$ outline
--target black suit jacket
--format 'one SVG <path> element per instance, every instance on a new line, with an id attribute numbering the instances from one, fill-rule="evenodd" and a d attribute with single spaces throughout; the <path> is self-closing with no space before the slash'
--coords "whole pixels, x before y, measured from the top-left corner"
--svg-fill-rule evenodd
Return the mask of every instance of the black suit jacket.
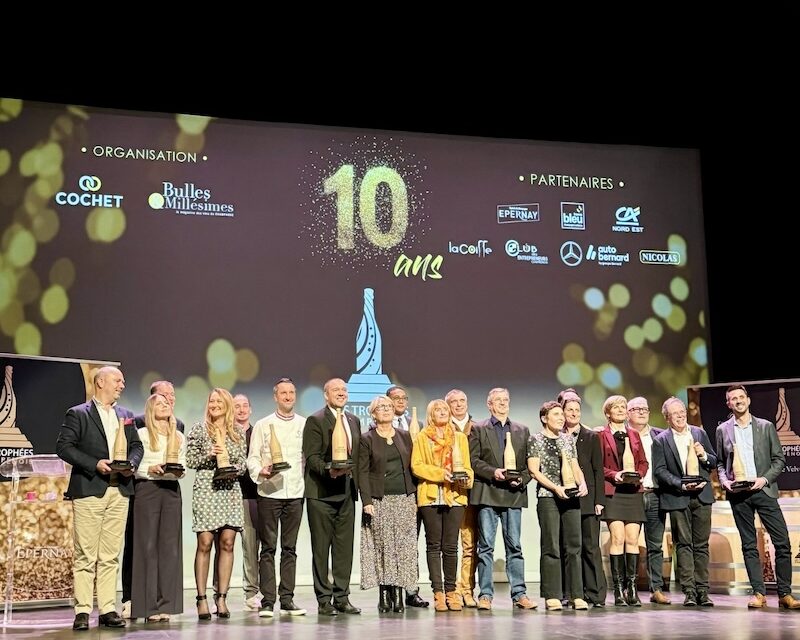
<path id="1" fill-rule="evenodd" d="M 103 497 L 113 476 L 118 481 L 120 494 L 128 496 L 133 495 L 133 477 L 125 477 L 119 474 L 100 474 L 95 467 L 100 459 L 109 459 L 108 443 L 99 413 L 92 400 L 86 403 L 72 407 L 67 412 L 56 442 L 56 453 L 62 459 L 72 465 L 71 477 L 65 496 L 74 499 L 92 496 Z M 118 417 L 126 419 L 125 434 L 128 441 L 128 459 L 136 469 L 143 457 L 143 447 L 138 435 L 132 411 L 117 405 L 115 411 Z"/>
<path id="2" fill-rule="evenodd" d="M 530 435 L 528 427 L 510 420 L 511 443 L 516 456 L 517 470 L 521 472 L 521 486 L 513 487 L 506 481 L 497 482 L 493 477 L 496 468 L 505 468 L 503 460 L 503 451 L 491 420 L 491 418 L 474 424 L 469 438 L 471 463 L 475 476 L 474 483 L 470 493 L 470 504 L 503 507 L 519 508 L 528 506 L 527 485 L 532 479 L 527 467 L 527 458 Z"/>
<path id="3" fill-rule="evenodd" d="M 707 461 L 699 461 L 700 474 L 707 483 L 699 494 L 682 492 L 681 487 L 681 479 L 684 473 L 680 457 L 671 428 L 666 429 L 653 438 L 652 454 L 653 462 L 653 474 L 657 481 L 660 508 L 666 511 L 680 510 L 689 506 L 690 498 L 696 494 L 702 504 L 712 504 L 714 499 L 710 473 L 717 464 L 717 457 L 707 435 L 703 429 L 694 426 L 688 425 L 694 441 L 701 443 L 707 454 Z"/>
<path id="4" fill-rule="evenodd" d="M 381 499 L 384 495 L 384 481 L 386 462 L 386 440 L 377 433 L 376 429 L 372 429 L 361 436 L 360 441 L 358 464 L 359 466 L 358 479 L 360 495 L 364 506 L 371 505 L 373 497 Z M 410 468 L 412 445 L 412 441 L 408 432 L 399 429 L 395 429 L 394 443 L 401 459 L 404 475 L 406 496 L 412 494 L 416 491 L 413 475 Z"/>
<path id="5" fill-rule="evenodd" d="M 345 412 L 352 439 L 351 457 L 354 462 L 352 473 L 332 479 L 324 465 L 332 460 L 332 433 L 335 423 L 335 419 L 331 411 L 326 407 L 307 418 L 304 429 L 302 449 L 305 460 L 305 498 L 332 501 L 341 501 L 348 497 L 357 501 L 358 473 L 358 455 L 360 448 L 361 432 L 360 421 L 355 415 Z"/>
<path id="6" fill-rule="evenodd" d="M 579 498 L 582 515 L 595 514 L 595 505 L 606 505 L 604 486 L 603 461 L 602 450 L 598 433 L 587 427 L 581 425 L 578 431 L 578 435 L 575 441 L 576 445 L 578 463 L 584 476 L 588 492 L 586 496 Z"/>

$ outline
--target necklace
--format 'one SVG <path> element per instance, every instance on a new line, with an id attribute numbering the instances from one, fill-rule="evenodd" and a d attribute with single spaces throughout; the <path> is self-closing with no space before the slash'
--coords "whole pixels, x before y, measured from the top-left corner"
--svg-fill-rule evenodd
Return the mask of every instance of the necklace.
<path id="1" fill-rule="evenodd" d="M 384 435 L 380 430 L 376 428 L 378 435 L 385 439 L 388 445 L 393 445 L 393 436 L 395 435 L 395 431 L 394 427 L 390 427 L 390 431 L 388 434 Z"/>

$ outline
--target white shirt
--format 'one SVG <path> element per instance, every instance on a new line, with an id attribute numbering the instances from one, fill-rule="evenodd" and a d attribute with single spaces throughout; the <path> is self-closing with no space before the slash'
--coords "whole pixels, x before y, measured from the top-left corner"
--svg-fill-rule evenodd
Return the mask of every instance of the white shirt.
<path id="1" fill-rule="evenodd" d="M 99 413 L 104 430 L 108 445 L 109 459 L 114 460 L 113 452 L 114 444 L 119 426 L 119 419 L 112 404 L 107 410 L 97 398 L 93 397 L 93 401 Z M 127 451 L 125 458 L 127 460 Z"/>
<path id="2" fill-rule="evenodd" d="M 642 442 L 648 464 L 648 469 L 642 481 L 643 487 L 647 489 L 654 489 L 653 475 L 652 472 L 653 467 L 652 462 L 652 440 L 651 429 L 648 424 L 639 434 Z"/>
<path id="3" fill-rule="evenodd" d="M 395 429 L 399 429 L 401 430 L 408 431 L 409 426 L 404 414 L 402 415 L 395 415 L 393 419 L 393 425 Z"/>
<path id="4" fill-rule="evenodd" d="M 682 433 L 675 430 L 676 429 L 671 429 L 675 443 L 681 462 L 681 466 L 685 474 L 688 454 L 688 448 L 693 445 L 693 438 L 688 426 Z"/>
<path id="5" fill-rule="evenodd" d="M 456 425 L 461 432 L 463 433 L 466 426 L 470 419 L 469 415 L 466 415 L 463 419 L 459 420 L 454 417 L 452 418 L 452 422 Z"/>
<path id="6" fill-rule="evenodd" d="M 277 499 L 291 499 L 302 498 L 304 493 L 304 460 L 302 452 L 303 429 L 307 418 L 296 414 L 289 420 L 283 419 L 275 412 L 258 421 L 253 427 L 247 463 L 247 467 L 250 477 L 257 485 L 257 491 L 260 496 Z M 264 466 L 271 463 L 270 439 L 273 429 L 279 443 L 284 460 L 290 464 L 291 468 L 280 472 L 267 479 L 258 476 Z"/>
<path id="7" fill-rule="evenodd" d="M 134 475 L 139 479 L 154 480 L 177 481 L 174 477 L 170 476 L 154 475 L 148 473 L 150 466 L 162 464 L 166 464 L 166 457 L 167 439 L 166 435 L 158 434 L 159 447 L 159 451 L 153 451 L 150 443 L 148 430 L 145 428 L 139 428 L 138 433 L 139 437 L 142 442 L 144 453 L 141 461 Z M 180 442 L 180 446 L 178 458 L 178 463 L 185 467 L 187 466 L 186 459 L 186 443 L 184 434 L 176 430 L 176 434 Z"/>

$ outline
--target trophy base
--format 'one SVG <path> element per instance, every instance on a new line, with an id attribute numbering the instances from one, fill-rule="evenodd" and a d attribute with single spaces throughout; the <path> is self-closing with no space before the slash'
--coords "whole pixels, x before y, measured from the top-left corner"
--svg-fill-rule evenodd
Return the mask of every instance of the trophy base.
<path id="1" fill-rule="evenodd" d="M 175 463 L 166 463 L 163 468 L 165 474 L 170 474 L 176 476 L 181 476 L 185 472 L 185 468 L 181 464 Z"/>
<path id="2" fill-rule="evenodd" d="M 354 465 L 353 466 L 353 460 L 349 459 L 345 461 L 334 461 L 326 463 L 325 466 L 326 469 L 343 470 L 351 469 Z"/>
<path id="3" fill-rule="evenodd" d="M 621 478 L 622 484 L 641 484 L 641 476 L 636 472 L 623 472 Z"/>
<path id="4" fill-rule="evenodd" d="M 565 488 L 565 493 L 569 499 L 577 496 L 579 492 L 579 488 L 577 487 L 572 487 L 568 488 Z"/>
<path id="5" fill-rule="evenodd" d="M 273 473 L 287 470 L 291 468 L 291 465 L 287 462 L 277 462 L 272 465 L 272 471 Z"/>
<path id="6" fill-rule="evenodd" d="M 470 477 L 466 471 L 453 471 L 451 474 L 451 478 L 454 483 L 459 481 L 466 480 Z"/>
<path id="7" fill-rule="evenodd" d="M 703 477 L 699 476 L 686 475 L 681 478 L 681 483 L 686 485 L 693 484 L 697 484 L 701 483 L 705 481 Z"/>
<path id="8" fill-rule="evenodd" d="M 520 471 L 504 469 L 504 474 L 506 481 L 515 481 L 521 479 L 521 475 Z"/>
<path id="9" fill-rule="evenodd" d="M 132 470 L 132 463 L 127 460 L 113 460 L 109 465 L 112 471 L 118 471 Z"/>
<path id="10" fill-rule="evenodd" d="M 238 468 L 231 466 L 219 468 L 214 472 L 213 480 L 224 480 L 236 477 L 238 474 Z"/>
<path id="11" fill-rule="evenodd" d="M 734 490 L 743 490 L 750 489 L 754 485 L 754 481 L 745 480 L 740 481 L 734 481 L 731 485 Z"/>

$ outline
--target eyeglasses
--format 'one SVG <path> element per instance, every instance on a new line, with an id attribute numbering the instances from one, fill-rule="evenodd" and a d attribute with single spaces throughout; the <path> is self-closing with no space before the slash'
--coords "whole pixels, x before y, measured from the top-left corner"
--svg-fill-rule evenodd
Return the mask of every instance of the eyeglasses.
<path id="1" fill-rule="evenodd" d="M 407 401 L 409 400 L 408 396 L 404 396 L 406 395 L 402 396 L 394 396 L 390 398 L 394 401 Z"/>
<path id="2" fill-rule="evenodd" d="M 381 404 L 375 406 L 374 410 L 378 411 L 379 410 L 388 410 L 393 411 L 394 409 L 392 405 Z"/>
<path id="3" fill-rule="evenodd" d="M 649 413 L 649 408 L 645 407 L 634 407 L 629 409 L 630 412 L 639 413 Z"/>

